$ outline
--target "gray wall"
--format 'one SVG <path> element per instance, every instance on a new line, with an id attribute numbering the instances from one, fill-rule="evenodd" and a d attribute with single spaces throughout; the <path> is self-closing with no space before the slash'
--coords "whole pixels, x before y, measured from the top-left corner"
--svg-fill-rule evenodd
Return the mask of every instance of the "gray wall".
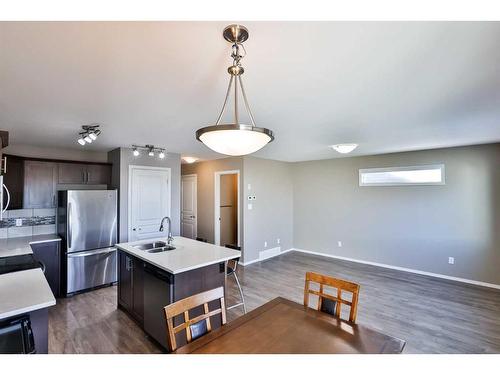
<path id="1" fill-rule="evenodd" d="M 243 207 L 244 213 L 244 247 L 243 261 L 248 262 L 259 258 L 259 252 L 268 249 L 280 246 L 282 251 L 293 247 L 293 192 L 292 163 L 276 161 L 251 157 L 244 157 L 244 164 L 243 190 L 245 199 Z M 248 195 L 256 196 L 256 200 L 250 202 L 246 199 Z M 248 210 L 247 204 L 252 203 L 252 210 Z M 263 246 L 267 240 L 267 249 Z M 276 244 L 279 237 L 281 244 Z M 248 190 L 248 184 L 252 186 Z"/>
<path id="2" fill-rule="evenodd" d="M 215 184 L 214 180 L 215 172 L 219 171 L 236 170 L 240 170 L 240 182 L 242 181 L 243 171 L 243 158 L 239 157 L 226 158 L 190 164 L 182 164 L 182 175 L 193 174 L 197 175 L 197 220 L 198 237 L 207 239 L 210 243 L 214 243 L 214 210 Z M 243 226 L 243 213 L 240 209 L 240 222 L 241 228 L 245 227 Z M 241 234 L 240 243 L 243 243 L 243 228 L 241 230 Z M 240 204 L 244 201 L 241 197 Z"/>
<path id="3" fill-rule="evenodd" d="M 167 153 L 165 159 L 160 159 L 157 157 L 150 157 L 144 154 L 144 153 L 137 157 L 133 156 L 131 148 L 119 148 L 108 153 L 108 161 L 113 164 L 112 187 L 119 189 L 119 238 L 120 242 L 126 242 L 128 239 L 128 189 L 129 167 L 131 165 L 149 166 L 171 168 L 171 209 L 172 229 L 173 235 L 179 235 L 180 231 L 180 158 L 180 154 L 171 153 Z M 119 173 L 115 172 L 117 169 Z"/>
<path id="4" fill-rule="evenodd" d="M 293 163 L 294 189 L 294 247 L 319 252 L 481 281 L 500 285 L 500 144 L 410 152 L 366 157 L 355 157 L 297 163 Z M 446 186 L 358 187 L 358 169 L 363 168 L 431 164 L 444 163 L 446 170 Z M 455 257 L 455 265 L 448 265 L 448 256 Z M 336 246 L 339 240 L 343 242 L 343 247 Z"/>

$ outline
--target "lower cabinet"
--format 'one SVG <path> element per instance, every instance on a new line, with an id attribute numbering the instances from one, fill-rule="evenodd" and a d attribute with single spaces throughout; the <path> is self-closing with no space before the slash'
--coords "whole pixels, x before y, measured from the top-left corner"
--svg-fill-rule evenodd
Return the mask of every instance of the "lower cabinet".
<path id="1" fill-rule="evenodd" d="M 61 256 L 60 251 L 60 241 L 51 241 L 53 242 L 36 243 L 31 245 L 32 250 L 35 258 L 41 264 L 43 272 L 52 291 L 55 297 L 60 297 L 60 260 Z"/>
<path id="2" fill-rule="evenodd" d="M 143 299 L 144 289 L 143 283 L 144 275 L 144 262 L 119 250 L 118 259 L 118 304 L 125 308 L 142 326 L 144 315 L 144 297 Z"/>

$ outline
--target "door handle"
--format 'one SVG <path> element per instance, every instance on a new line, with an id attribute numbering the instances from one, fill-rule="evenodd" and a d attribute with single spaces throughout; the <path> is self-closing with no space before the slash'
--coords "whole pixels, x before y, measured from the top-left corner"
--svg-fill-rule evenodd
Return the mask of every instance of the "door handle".
<path id="1" fill-rule="evenodd" d="M 71 203 L 68 203 L 67 221 L 68 225 L 67 232 L 68 230 L 68 248 L 70 249 L 72 246 L 72 230 L 71 207 L 72 209 Z"/>

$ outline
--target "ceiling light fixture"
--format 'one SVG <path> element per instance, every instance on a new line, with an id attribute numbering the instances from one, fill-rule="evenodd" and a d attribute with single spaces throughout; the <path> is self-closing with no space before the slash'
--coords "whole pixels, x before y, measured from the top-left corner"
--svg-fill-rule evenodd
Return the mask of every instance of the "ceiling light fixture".
<path id="1" fill-rule="evenodd" d="M 341 144 L 331 145 L 330 147 L 336 151 L 342 154 L 346 154 L 351 152 L 358 147 L 358 144 L 353 144 L 355 143 L 351 144 Z"/>
<path id="2" fill-rule="evenodd" d="M 82 126 L 82 130 L 79 134 L 79 139 L 78 137 L 77 141 L 82 146 L 88 143 L 89 144 L 96 140 L 97 138 L 101 133 L 102 132 L 98 129 L 100 125 L 96 124 L 91 124 L 93 125 L 86 125 Z"/>
<path id="3" fill-rule="evenodd" d="M 141 154 L 139 150 L 145 150 L 150 157 L 154 157 L 156 152 L 157 154 L 158 152 L 158 157 L 163 160 L 166 156 L 166 150 L 165 148 L 157 147 L 153 145 L 146 145 L 142 146 L 138 145 L 132 145 L 132 152 L 135 157 L 137 157 Z"/>
<path id="4" fill-rule="evenodd" d="M 203 143 L 211 149 L 219 153 L 232 156 L 237 156 L 250 154 L 255 152 L 274 140 L 274 136 L 272 131 L 266 128 L 256 127 L 253 115 L 249 106 L 243 84 L 241 75 L 244 73 L 244 69 L 241 65 L 241 59 L 247 54 L 242 43 L 248 39 L 249 34 L 247 29 L 243 26 L 233 24 L 225 28 L 223 32 L 224 39 L 232 44 L 232 52 L 233 64 L 227 70 L 230 75 L 230 79 L 223 106 L 215 125 L 213 125 L 201 128 L 196 131 L 196 139 Z M 220 124 L 225 111 L 229 97 L 233 87 L 234 82 L 234 122 L 227 124 Z M 238 100 L 240 90 L 244 104 L 252 125 L 243 124 L 240 121 L 238 109 Z M 243 49 L 244 55 L 240 55 L 240 47 Z"/>
<path id="5" fill-rule="evenodd" d="M 183 159 L 186 163 L 191 164 L 197 161 L 198 159 L 199 158 L 191 157 L 183 157 Z"/>

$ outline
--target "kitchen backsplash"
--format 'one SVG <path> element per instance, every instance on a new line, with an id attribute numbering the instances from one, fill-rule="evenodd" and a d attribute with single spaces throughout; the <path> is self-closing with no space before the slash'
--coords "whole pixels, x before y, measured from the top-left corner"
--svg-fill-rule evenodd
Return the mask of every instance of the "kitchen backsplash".
<path id="1" fill-rule="evenodd" d="M 56 232 L 55 219 L 55 208 L 51 208 L 47 209 L 27 209 L 9 210 L 4 213 L 3 220 L 0 220 L 0 238 L 6 238 L 28 236 L 42 234 L 52 234 Z M 19 224 L 18 220 L 22 220 Z"/>

